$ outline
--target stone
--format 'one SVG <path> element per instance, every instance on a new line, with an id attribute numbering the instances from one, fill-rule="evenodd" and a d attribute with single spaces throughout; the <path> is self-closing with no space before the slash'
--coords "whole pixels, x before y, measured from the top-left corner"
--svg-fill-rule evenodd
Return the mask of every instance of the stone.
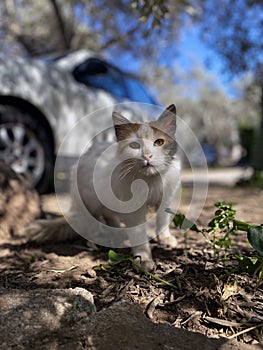
<path id="1" fill-rule="evenodd" d="M 23 234 L 23 230 L 25 226 L 35 219 L 40 217 L 41 213 L 41 206 L 40 197 L 35 189 L 31 188 L 30 184 L 23 176 L 16 173 L 11 169 L 12 168 L 0 159 L 0 239 L 13 238 L 19 237 Z"/>
<path id="2" fill-rule="evenodd" d="M 29 291 L 0 289 L 0 339 L 1 349 L 44 350 L 78 350 L 82 349 L 97 350 L 113 350 L 117 349 L 124 350 L 161 350 L 165 349 L 188 350 L 212 350 L 216 349 L 225 350 L 256 350 L 262 349 L 260 345 L 248 345 L 224 338 L 209 338 L 202 334 L 190 332 L 167 324 L 156 324 L 144 315 L 140 306 L 134 303 L 129 303 L 122 301 L 114 303 L 106 309 L 96 312 L 93 297 L 90 292 L 83 288 L 72 288 L 68 289 L 38 289 Z"/>

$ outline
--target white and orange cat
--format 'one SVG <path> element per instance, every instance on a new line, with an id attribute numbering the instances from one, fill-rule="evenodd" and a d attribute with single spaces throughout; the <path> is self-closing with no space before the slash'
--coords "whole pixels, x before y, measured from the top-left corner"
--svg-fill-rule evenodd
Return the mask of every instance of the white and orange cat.
<path id="1" fill-rule="evenodd" d="M 175 105 L 170 105 L 157 119 L 148 123 L 133 123 L 117 112 L 113 112 L 113 121 L 117 142 L 113 143 L 100 142 L 94 143 L 90 149 L 81 157 L 74 172 L 71 194 L 71 208 L 67 216 L 67 220 L 63 218 L 52 220 L 39 220 L 33 223 L 28 227 L 27 231 L 36 241 L 45 241 L 49 240 L 56 241 L 67 240 L 75 234 L 73 228 L 77 227 L 78 232 L 83 231 L 94 230 L 94 221 L 104 223 L 113 230 L 117 227 L 126 228 L 134 256 L 140 256 L 142 266 L 149 270 L 153 269 L 154 264 L 149 243 L 146 234 L 145 225 L 148 209 L 153 208 L 156 212 L 156 231 L 159 241 L 166 246 L 175 247 L 177 243 L 176 238 L 171 235 L 169 228 L 172 216 L 164 210 L 171 206 L 180 182 L 180 162 L 176 155 L 177 145 L 175 140 L 176 124 L 176 109 Z M 83 206 L 95 219 L 92 224 L 83 214 Z"/>

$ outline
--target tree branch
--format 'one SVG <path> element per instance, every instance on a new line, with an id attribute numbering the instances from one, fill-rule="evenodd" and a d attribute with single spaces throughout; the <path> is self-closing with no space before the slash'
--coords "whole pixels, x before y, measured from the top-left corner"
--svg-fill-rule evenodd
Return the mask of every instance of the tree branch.
<path id="1" fill-rule="evenodd" d="M 50 2 L 54 10 L 54 15 L 56 16 L 57 20 L 58 26 L 60 33 L 63 45 L 65 50 L 69 50 L 71 47 L 70 39 L 69 38 L 66 27 L 65 22 L 62 15 L 61 11 L 56 1 L 57 0 L 50 0 Z"/>
<path id="2" fill-rule="evenodd" d="M 101 45 L 101 50 L 104 50 L 117 43 L 126 39 L 132 35 L 138 30 L 139 26 L 138 24 L 132 28 L 125 33 L 118 36 L 113 37 L 110 39 L 105 43 Z"/>

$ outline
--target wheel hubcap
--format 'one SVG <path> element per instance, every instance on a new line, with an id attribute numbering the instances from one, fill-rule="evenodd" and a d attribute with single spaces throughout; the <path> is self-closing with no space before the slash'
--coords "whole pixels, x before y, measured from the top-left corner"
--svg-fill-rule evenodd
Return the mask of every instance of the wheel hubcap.
<path id="1" fill-rule="evenodd" d="M 40 180 L 44 170 L 44 150 L 36 135 L 28 128 L 24 125 L 19 123 L 7 123 L 0 125 L 0 158 L 12 167 L 12 169 L 18 173 L 24 174 L 29 181 L 34 185 Z"/>

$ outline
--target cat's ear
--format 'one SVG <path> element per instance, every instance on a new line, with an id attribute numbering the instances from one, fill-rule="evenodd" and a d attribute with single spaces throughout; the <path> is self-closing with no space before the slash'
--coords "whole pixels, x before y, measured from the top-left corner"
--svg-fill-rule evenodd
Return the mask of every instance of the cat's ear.
<path id="1" fill-rule="evenodd" d="M 174 136 L 176 129 L 176 107 L 173 103 L 166 108 L 166 109 L 159 117 L 156 121 L 151 123 L 155 127 L 166 133 L 170 136 Z"/>
<path id="2" fill-rule="evenodd" d="M 114 126 L 117 125 L 127 124 L 131 123 L 131 122 L 119 113 L 114 111 L 112 114 L 112 117 Z"/>
<path id="3" fill-rule="evenodd" d="M 176 106 L 173 104 L 172 104 L 168 106 L 164 112 L 160 117 L 165 113 L 169 111 L 170 112 L 174 114 L 175 116 L 176 114 Z"/>
<path id="4" fill-rule="evenodd" d="M 113 112 L 112 117 L 115 130 L 116 137 L 118 142 L 127 139 L 130 135 L 138 130 L 138 124 L 131 123 L 130 121 L 120 114 L 116 112 Z"/>

